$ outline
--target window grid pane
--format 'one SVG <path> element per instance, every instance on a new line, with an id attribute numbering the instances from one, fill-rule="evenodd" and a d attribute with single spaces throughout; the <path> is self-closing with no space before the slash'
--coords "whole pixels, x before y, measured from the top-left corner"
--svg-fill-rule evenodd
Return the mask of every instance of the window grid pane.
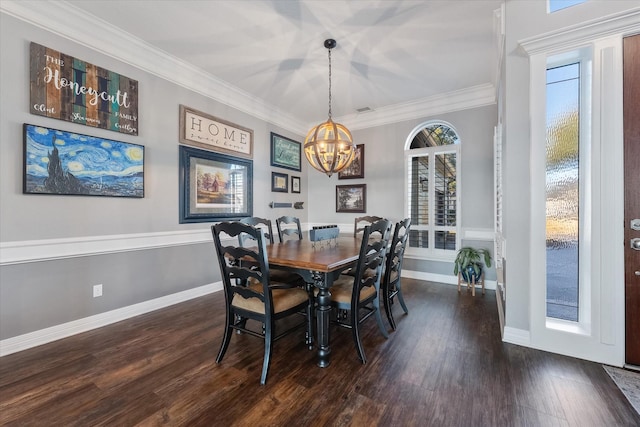
<path id="1" fill-rule="evenodd" d="M 446 154 L 439 154 L 435 156 L 435 221 L 437 226 L 456 226 L 457 205 L 456 182 L 456 157 L 454 153 L 448 153 Z"/>
<path id="2" fill-rule="evenodd" d="M 411 158 L 410 184 L 411 204 L 411 214 L 412 224 L 416 225 L 429 225 L 429 219 L 429 155 Z"/>

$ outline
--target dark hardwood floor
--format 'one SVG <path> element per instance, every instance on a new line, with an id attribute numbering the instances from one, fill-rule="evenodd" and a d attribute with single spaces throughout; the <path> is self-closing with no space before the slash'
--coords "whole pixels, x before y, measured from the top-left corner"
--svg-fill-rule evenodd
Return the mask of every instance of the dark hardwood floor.
<path id="1" fill-rule="evenodd" d="M 263 341 L 247 335 L 234 335 L 224 361 L 218 365 L 214 362 L 223 332 L 223 293 L 213 294 L 69 338 L 0 358 L 0 425 L 77 426 L 187 425 L 192 426 L 302 426 L 343 425 L 368 426 L 640 426 L 640 418 L 599 364 L 501 343 L 494 291 L 474 297 L 465 291 L 459 295 L 455 286 L 403 279 L 409 314 L 405 316 L 398 304 L 394 308 L 398 329 L 384 340 L 373 319 L 364 324 L 363 341 L 369 364 L 360 364 L 348 330 L 332 328 L 332 364 L 324 370 L 315 365 L 315 352 L 304 347 L 303 329 L 276 342 L 266 387 L 259 384 L 263 352 Z"/>

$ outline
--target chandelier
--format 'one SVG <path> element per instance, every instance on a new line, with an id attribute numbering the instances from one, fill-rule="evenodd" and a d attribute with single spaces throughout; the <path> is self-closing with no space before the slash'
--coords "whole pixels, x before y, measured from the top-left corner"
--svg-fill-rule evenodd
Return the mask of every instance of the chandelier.
<path id="1" fill-rule="evenodd" d="M 312 128 L 308 133 L 305 139 L 304 146 L 305 155 L 310 165 L 319 171 L 325 173 L 330 177 L 334 173 L 339 172 L 348 167 L 355 158 L 356 148 L 349 130 L 341 124 L 333 122 L 332 118 L 331 101 L 331 49 L 337 45 L 335 39 L 327 39 L 324 43 L 324 47 L 328 49 L 329 69 L 329 103 L 328 120 Z"/>

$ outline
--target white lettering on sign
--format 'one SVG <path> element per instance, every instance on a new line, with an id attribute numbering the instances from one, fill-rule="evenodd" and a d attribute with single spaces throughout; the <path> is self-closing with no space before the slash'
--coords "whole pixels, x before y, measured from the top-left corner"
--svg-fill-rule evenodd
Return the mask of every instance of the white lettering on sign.
<path id="1" fill-rule="evenodd" d="M 117 90 L 116 94 L 110 94 L 106 91 L 99 92 L 93 88 L 84 86 L 60 76 L 59 70 L 53 70 L 49 67 L 44 67 L 45 74 L 43 81 L 48 84 L 53 83 L 55 87 L 59 90 L 63 88 L 67 88 L 72 91 L 76 95 L 85 94 L 89 96 L 89 104 L 95 106 L 100 99 L 128 108 L 130 105 L 128 98 L 128 93 Z"/>

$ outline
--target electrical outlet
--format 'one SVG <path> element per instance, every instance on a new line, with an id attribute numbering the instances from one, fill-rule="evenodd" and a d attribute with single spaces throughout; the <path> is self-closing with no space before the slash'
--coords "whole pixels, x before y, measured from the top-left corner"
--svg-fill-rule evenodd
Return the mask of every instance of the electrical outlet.
<path id="1" fill-rule="evenodd" d="M 103 289 L 102 284 L 98 284 L 93 286 L 93 298 L 102 296 Z"/>

